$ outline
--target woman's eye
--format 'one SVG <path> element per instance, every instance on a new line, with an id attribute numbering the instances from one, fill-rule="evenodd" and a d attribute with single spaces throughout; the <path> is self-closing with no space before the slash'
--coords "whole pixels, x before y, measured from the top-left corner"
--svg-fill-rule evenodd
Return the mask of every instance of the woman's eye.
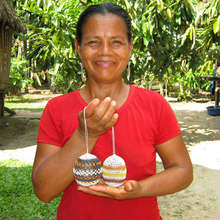
<path id="1" fill-rule="evenodd" d="M 123 44 L 123 42 L 118 40 L 114 40 L 112 43 L 112 46 L 116 48 L 121 47 Z"/>
<path id="2" fill-rule="evenodd" d="M 90 41 L 89 40 L 88 45 L 93 46 L 97 45 L 99 43 L 96 41 Z"/>
<path id="3" fill-rule="evenodd" d="M 114 46 L 115 45 L 119 45 L 123 43 L 120 41 L 115 40 L 116 41 L 113 41 Z"/>

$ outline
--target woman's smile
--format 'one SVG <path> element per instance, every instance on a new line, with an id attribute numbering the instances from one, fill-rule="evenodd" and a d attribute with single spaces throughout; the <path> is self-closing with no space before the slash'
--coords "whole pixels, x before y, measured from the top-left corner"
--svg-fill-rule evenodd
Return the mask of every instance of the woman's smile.
<path id="1" fill-rule="evenodd" d="M 97 67 L 107 68 L 112 66 L 116 63 L 112 61 L 106 61 L 102 60 L 104 61 L 95 61 L 95 65 L 99 66 Z"/>

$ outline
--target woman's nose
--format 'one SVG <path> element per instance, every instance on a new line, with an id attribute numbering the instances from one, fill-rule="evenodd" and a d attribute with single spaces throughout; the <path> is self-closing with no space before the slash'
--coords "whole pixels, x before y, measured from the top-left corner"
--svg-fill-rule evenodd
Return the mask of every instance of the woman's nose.
<path id="1" fill-rule="evenodd" d="M 100 53 L 104 55 L 112 53 L 111 52 L 111 46 L 109 42 L 103 42 L 101 45 L 100 49 Z"/>

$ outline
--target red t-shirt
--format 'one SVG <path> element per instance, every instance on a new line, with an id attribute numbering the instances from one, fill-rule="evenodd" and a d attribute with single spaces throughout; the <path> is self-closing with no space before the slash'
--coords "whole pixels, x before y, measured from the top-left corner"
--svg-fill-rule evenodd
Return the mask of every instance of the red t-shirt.
<path id="1" fill-rule="evenodd" d="M 155 145 L 163 143 L 174 137 L 180 133 L 180 129 L 173 111 L 165 99 L 158 93 L 133 86 L 130 86 L 130 90 L 128 98 L 124 104 L 117 111 L 119 118 L 115 126 L 115 132 L 116 154 L 125 160 L 127 168 L 127 179 L 136 180 L 142 180 L 156 173 L 156 152 Z M 161 220 L 159 213 L 156 197 L 146 197 L 134 199 L 122 200 L 116 200 L 90 195 L 77 190 L 77 185 L 75 181 L 64 191 L 57 213 L 57 219 L 62 220 L 73 220 L 71 219 L 83 220 Z M 80 95 L 79 90 L 54 98 L 49 101 L 42 115 L 39 128 L 38 141 L 62 147 L 71 136 L 78 126 L 78 122 L 77 115 L 87 104 Z M 112 154 L 112 138 L 111 129 L 100 136 L 92 152 L 103 162 L 106 158 Z"/>

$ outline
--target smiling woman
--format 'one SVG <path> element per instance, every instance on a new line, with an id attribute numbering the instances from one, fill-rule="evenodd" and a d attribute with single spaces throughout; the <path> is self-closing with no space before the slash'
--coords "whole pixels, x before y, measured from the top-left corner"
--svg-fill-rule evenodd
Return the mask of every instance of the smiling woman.
<path id="1" fill-rule="evenodd" d="M 93 77 L 88 77 L 89 83 L 96 83 L 96 81 L 100 82 L 111 83 L 115 83 L 115 79 L 116 80 L 122 81 L 122 74 L 127 65 L 132 49 L 132 40 L 128 42 L 128 37 L 126 33 L 126 26 L 122 18 L 116 15 L 109 13 L 104 15 L 100 14 L 93 15 L 87 22 L 84 26 L 82 33 L 83 33 L 80 45 L 76 40 L 76 48 L 79 55 L 87 72 L 87 74 Z"/>
<path id="2" fill-rule="evenodd" d="M 37 151 L 33 168 L 32 177 L 35 193 L 43 202 L 48 202 L 63 192 L 61 202 L 58 208 L 57 219 L 62 220 L 74 219 L 89 220 L 108 220 L 112 219 L 123 220 L 161 220 L 158 208 L 156 196 L 174 193 L 188 186 L 192 180 L 192 165 L 182 137 L 181 132 L 174 113 L 167 102 L 160 94 L 130 85 L 126 85 L 123 81 L 122 76 L 132 52 L 133 43 L 131 35 L 131 22 L 129 16 L 120 6 L 108 2 L 91 6 L 82 13 L 77 24 L 77 35 L 75 43 L 76 49 L 86 70 L 88 78 L 85 88 L 51 99 L 44 110 L 39 127 Z M 87 187 L 77 185 L 72 172 L 74 162 L 78 157 L 86 152 L 84 136 L 88 137 L 87 152 L 93 154 L 99 158 L 102 164 L 112 153 L 112 131 L 114 127 L 115 135 L 116 154 L 124 159 L 126 166 L 127 174 L 125 182 L 117 188 L 104 184 L 102 180 L 97 184 Z M 164 170 L 156 174 L 156 151 L 163 161 Z M 85 118 L 82 113 L 86 106 Z M 87 168 L 83 167 L 83 172 L 88 172 Z M 83 125 L 87 123 L 87 130 Z M 82 175 L 87 178 L 86 174 Z"/>

